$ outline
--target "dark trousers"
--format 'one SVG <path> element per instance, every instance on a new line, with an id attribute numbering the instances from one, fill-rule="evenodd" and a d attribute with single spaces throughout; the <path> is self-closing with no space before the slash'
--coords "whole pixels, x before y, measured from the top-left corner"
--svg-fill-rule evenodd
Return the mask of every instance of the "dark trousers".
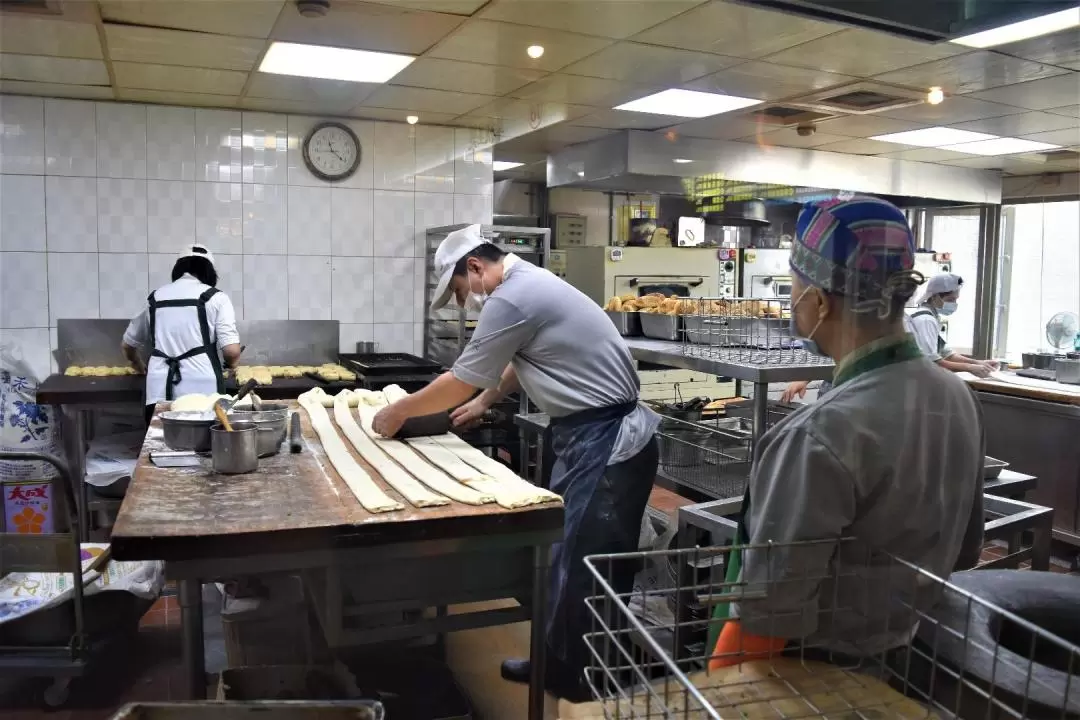
<path id="1" fill-rule="evenodd" d="M 632 552 L 637 550 L 641 522 L 655 478 L 658 462 L 658 442 L 653 438 L 637 455 L 623 462 L 608 466 L 599 480 L 590 483 L 571 476 L 553 477 L 552 490 L 563 496 L 565 505 L 564 540 L 553 546 L 550 598 L 547 633 L 549 665 L 546 672 L 549 689 L 570 699 L 583 683 L 583 672 L 592 657 L 582 637 L 592 631 L 592 616 L 585 604 L 586 597 L 596 594 L 593 577 L 583 562 L 587 555 Z M 617 592 L 626 593 L 632 590 L 635 563 L 614 563 L 614 577 L 609 578 Z"/>
<path id="2" fill-rule="evenodd" d="M 144 406 L 144 416 L 145 424 L 149 427 L 152 417 L 153 417 L 156 405 L 154 404 L 149 404 Z"/>

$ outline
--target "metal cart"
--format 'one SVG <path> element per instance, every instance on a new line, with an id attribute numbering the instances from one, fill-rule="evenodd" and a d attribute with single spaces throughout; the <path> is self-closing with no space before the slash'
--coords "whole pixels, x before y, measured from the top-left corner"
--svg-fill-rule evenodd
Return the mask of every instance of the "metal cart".
<path id="1" fill-rule="evenodd" d="M 888 717 L 1071 718 L 1080 713 L 1080 647 L 977 595 L 968 588 L 991 589 L 998 571 L 1003 585 L 1022 592 L 1025 576 L 1075 587 L 1076 579 L 1058 574 L 983 570 L 954 574 L 949 582 L 897 557 L 866 557 L 853 540 L 823 541 L 589 556 L 585 561 L 594 579 L 595 594 L 587 602 L 594 628 L 585 638 L 592 658 L 585 675 L 596 700 L 566 718 L 681 718 L 884 718 Z M 630 610 L 632 604 L 644 605 L 648 594 L 671 596 L 693 593 L 706 608 L 729 602 L 731 617 L 756 634 L 797 638 L 775 653 L 715 655 L 703 640 L 714 625 L 711 614 L 679 618 L 666 625 L 646 624 Z M 720 572 L 692 584 L 618 594 L 612 580 L 656 563 L 705 565 L 741 552 L 744 568 L 754 567 L 752 578 L 727 583 Z M 699 652 L 683 657 L 671 651 L 697 637 Z M 808 571 L 822 564 L 804 560 L 824 554 L 833 558 L 826 570 Z"/>
<path id="2" fill-rule="evenodd" d="M 35 462 L 47 463 L 57 470 L 69 523 L 69 532 L 31 535 L 6 532 L 0 534 L 0 577 L 12 572 L 34 572 L 71 573 L 74 594 L 71 605 L 74 616 L 74 631 L 66 645 L 51 645 L 0 646 L 0 677 L 51 677 L 54 683 L 45 690 L 44 701 L 49 707 L 58 707 L 67 701 L 69 681 L 84 673 L 93 650 L 87 636 L 83 587 L 82 557 L 79 539 L 81 535 L 81 521 L 70 471 L 64 462 L 52 455 L 34 452 L 0 452 L 0 461 Z"/>

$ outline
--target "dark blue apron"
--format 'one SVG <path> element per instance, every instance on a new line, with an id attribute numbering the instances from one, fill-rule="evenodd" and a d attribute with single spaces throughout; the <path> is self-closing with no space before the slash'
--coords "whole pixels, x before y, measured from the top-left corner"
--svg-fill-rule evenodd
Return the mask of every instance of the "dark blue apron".
<path id="1" fill-rule="evenodd" d="M 593 581 L 583 561 L 586 555 L 609 552 L 611 548 L 625 548 L 629 538 L 631 549 L 636 548 L 643 507 L 630 507 L 639 504 L 626 498 L 638 494 L 609 487 L 612 478 L 605 475 L 623 418 L 635 409 L 637 401 L 584 411 L 551 420 L 551 444 L 556 459 L 552 468 L 551 489 L 563 497 L 565 508 L 563 541 L 553 545 L 546 633 L 551 659 L 560 661 L 565 668 L 577 676 L 584 665 L 586 651 L 583 638 L 592 629 L 584 599 L 593 593 Z"/>

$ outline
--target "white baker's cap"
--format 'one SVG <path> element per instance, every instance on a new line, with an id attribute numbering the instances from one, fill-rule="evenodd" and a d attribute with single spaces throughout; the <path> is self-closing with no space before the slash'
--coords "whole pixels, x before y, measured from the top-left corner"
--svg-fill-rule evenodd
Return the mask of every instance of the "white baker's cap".
<path id="1" fill-rule="evenodd" d="M 481 224 L 475 224 L 452 232 L 447 235 L 437 248 L 434 258 L 434 271 L 439 279 L 430 308 L 434 311 L 444 307 L 449 301 L 451 294 L 450 283 L 456 263 L 474 249 L 488 242 L 481 234 Z"/>
<path id="2" fill-rule="evenodd" d="M 941 273 L 930 278 L 927 283 L 924 292 L 924 297 L 930 297 L 936 295 L 958 291 L 963 283 L 962 278 L 958 275 L 951 273 Z"/>
<path id="3" fill-rule="evenodd" d="M 185 246 L 178 255 L 178 260 L 188 257 L 200 257 L 206 259 L 214 267 L 214 259 L 213 255 L 204 245 L 196 243 L 191 245 Z"/>

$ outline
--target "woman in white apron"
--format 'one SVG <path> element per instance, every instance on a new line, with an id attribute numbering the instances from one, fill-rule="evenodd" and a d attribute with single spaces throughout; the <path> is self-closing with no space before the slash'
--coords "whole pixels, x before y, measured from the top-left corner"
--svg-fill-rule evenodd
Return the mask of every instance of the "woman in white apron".
<path id="1" fill-rule="evenodd" d="M 149 424 L 155 404 L 191 393 L 225 393 L 224 369 L 234 367 L 239 359 L 241 351 L 232 302 L 226 294 L 216 288 L 217 276 L 212 255 L 203 245 L 195 244 L 184 248 L 172 270 L 172 282 L 161 287 L 149 295 L 146 308 L 130 322 L 123 338 L 122 351 L 135 370 L 146 373 L 146 419 Z M 150 358 L 144 367 L 140 350 Z"/>

